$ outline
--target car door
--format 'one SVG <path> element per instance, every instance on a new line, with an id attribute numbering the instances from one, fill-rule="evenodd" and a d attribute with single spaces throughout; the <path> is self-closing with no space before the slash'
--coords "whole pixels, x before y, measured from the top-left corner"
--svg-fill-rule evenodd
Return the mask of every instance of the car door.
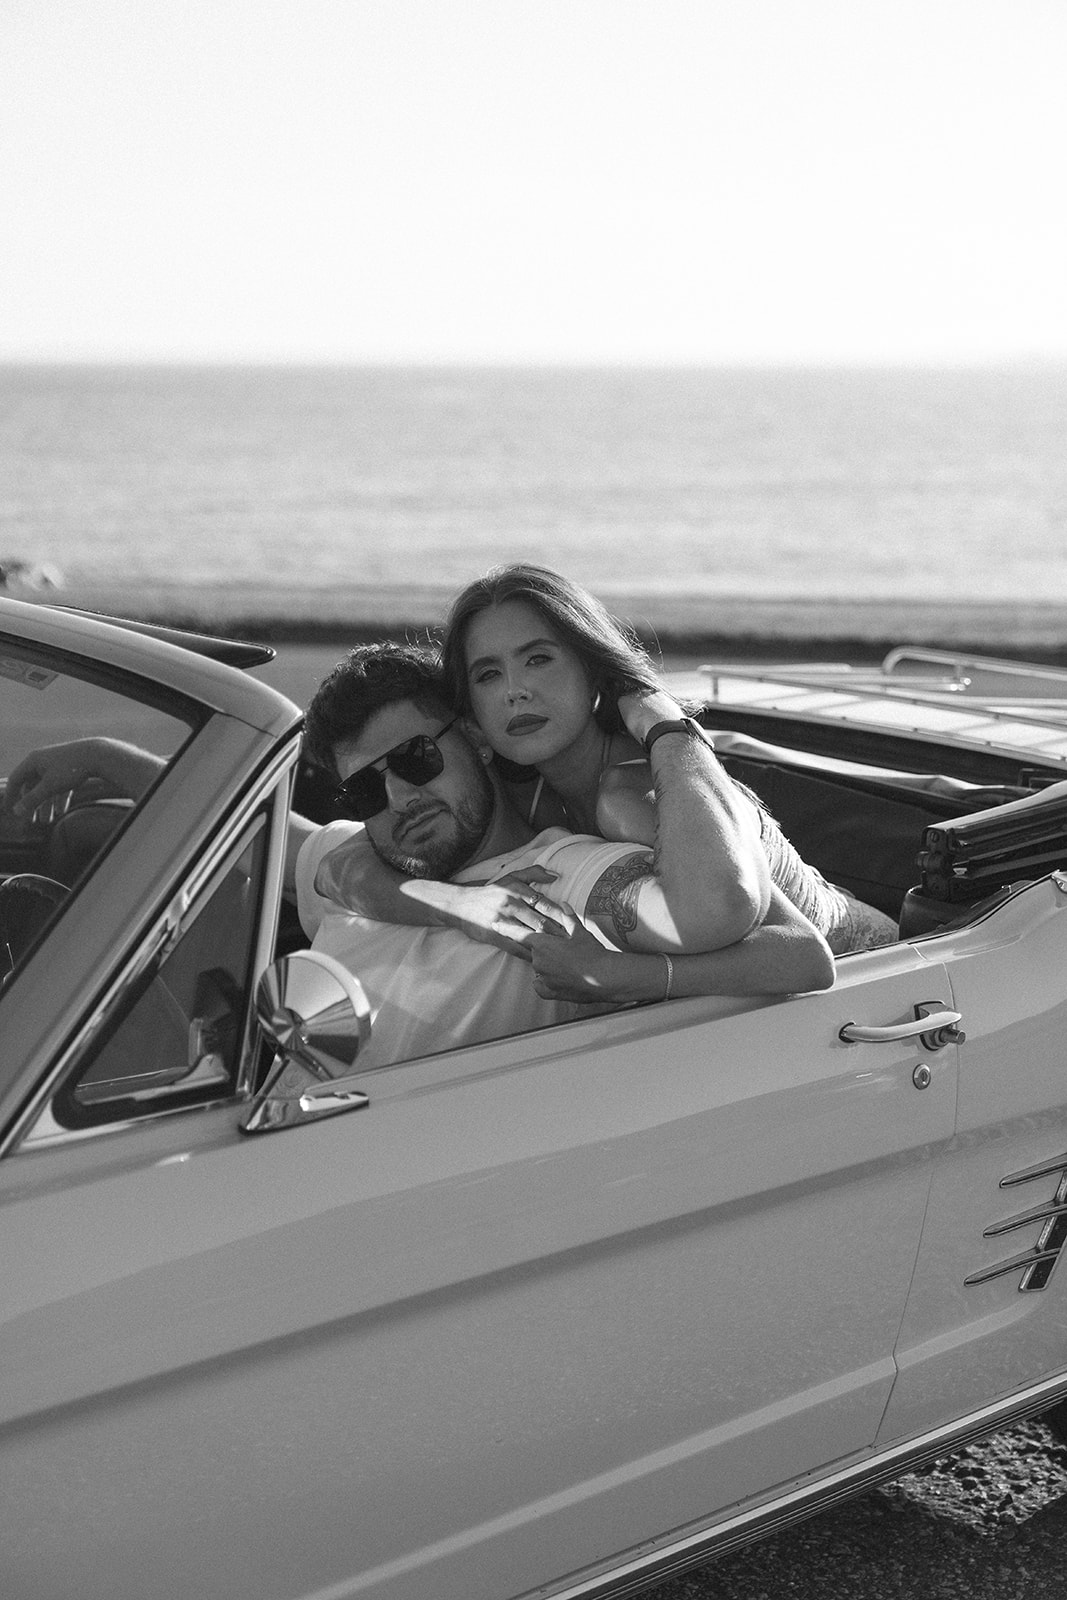
<path id="1" fill-rule="evenodd" d="M 895 1378 L 893 1347 L 917 1253 L 933 1161 L 952 1135 L 957 1088 L 955 1047 L 924 1053 L 916 1040 L 844 1043 L 841 1026 L 912 1024 L 917 1006 L 949 998 L 946 965 L 901 945 L 844 959 L 835 991 L 779 1001 L 689 1000 L 649 1006 L 356 1075 L 370 1102 L 359 1112 L 252 1139 L 238 1133 L 239 1105 L 212 1105 L 25 1143 L 0 1166 L 0 1273 L 5 1284 L 0 1422 L 7 1522 L 0 1571 L 6 1593 L 122 1597 L 362 1595 L 381 1600 L 502 1600 L 722 1511 L 872 1444 Z"/>
<path id="2" fill-rule="evenodd" d="M 1057 1260 L 1067 1234 L 1067 1087 L 1064 1058 L 1067 1008 L 1067 876 L 1057 873 L 1019 890 L 980 922 L 922 943 L 923 952 L 946 964 L 966 1038 L 960 1049 L 959 1111 L 955 1136 L 937 1161 L 919 1261 L 897 1349 L 901 1372 L 881 1433 L 886 1442 L 973 1410 L 1067 1370 L 1067 1277 Z"/>

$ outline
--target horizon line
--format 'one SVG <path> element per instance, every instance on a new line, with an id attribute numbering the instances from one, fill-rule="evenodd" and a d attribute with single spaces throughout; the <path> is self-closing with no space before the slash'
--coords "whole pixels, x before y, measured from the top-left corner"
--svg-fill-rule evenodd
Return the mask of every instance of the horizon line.
<path id="1" fill-rule="evenodd" d="M 959 370 L 1016 367 L 1067 367 L 1067 349 L 1053 352 L 1026 351 L 963 355 L 867 356 L 689 357 L 685 358 L 624 356 L 614 357 L 574 356 L 569 357 L 387 356 L 173 355 L 154 354 L 96 355 L 0 354 L 0 369 L 48 368 L 114 369 L 119 368 L 257 369 L 266 370 L 474 370 L 501 371 L 532 370 L 577 371 L 629 370 L 663 371 L 870 370 Z"/>

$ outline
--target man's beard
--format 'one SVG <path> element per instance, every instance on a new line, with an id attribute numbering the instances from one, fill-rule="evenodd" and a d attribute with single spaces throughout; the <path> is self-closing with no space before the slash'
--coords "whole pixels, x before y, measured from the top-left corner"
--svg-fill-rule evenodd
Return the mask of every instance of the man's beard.
<path id="1" fill-rule="evenodd" d="M 423 814 L 434 817 L 436 826 L 434 832 L 416 845 L 407 845 L 403 839 L 379 841 L 368 832 L 372 846 L 382 860 L 406 876 L 446 881 L 471 860 L 486 833 L 492 818 L 495 797 L 491 782 L 483 767 L 472 764 L 472 791 L 476 782 L 478 790 L 455 807 L 443 806 L 441 802 L 428 800 L 424 808 L 417 807 L 397 819 L 393 829 L 402 832 Z M 449 814 L 451 827 L 441 827 L 445 812 Z"/>

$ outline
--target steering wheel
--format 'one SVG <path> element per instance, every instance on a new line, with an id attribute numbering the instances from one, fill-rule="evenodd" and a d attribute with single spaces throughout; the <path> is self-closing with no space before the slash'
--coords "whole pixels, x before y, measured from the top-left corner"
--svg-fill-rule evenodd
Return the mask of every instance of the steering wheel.
<path id="1" fill-rule="evenodd" d="M 5 982 L 50 919 L 54 911 L 70 894 L 67 886 L 52 878 L 34 873 L 20 873 L 7 878 L 0 886 L 0 984 Z"/>

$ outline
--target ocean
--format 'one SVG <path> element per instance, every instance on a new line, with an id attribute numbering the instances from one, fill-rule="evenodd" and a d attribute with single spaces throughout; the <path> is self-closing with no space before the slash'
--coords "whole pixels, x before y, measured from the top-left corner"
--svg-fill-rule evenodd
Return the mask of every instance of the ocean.
<path id="1" fill-rule="evenodd" d="M 1035 364 L 971 369 L 637 369 L 0 367 L 0 566 L 27 565 L 8 580 L 10 591 L 43 568 L 63 584 L 58 598 L 152 602 L 163 609 L 328 614 L 392 605 L 432 611 L 456 588 L 497 562 L 527 558 L 561 568 L 600 593 L 696 622 L 754 601 L 848 613 L 851 608 L 1009 608 L 1016 616 L 1067 606 L 1067 366 Z"/>

